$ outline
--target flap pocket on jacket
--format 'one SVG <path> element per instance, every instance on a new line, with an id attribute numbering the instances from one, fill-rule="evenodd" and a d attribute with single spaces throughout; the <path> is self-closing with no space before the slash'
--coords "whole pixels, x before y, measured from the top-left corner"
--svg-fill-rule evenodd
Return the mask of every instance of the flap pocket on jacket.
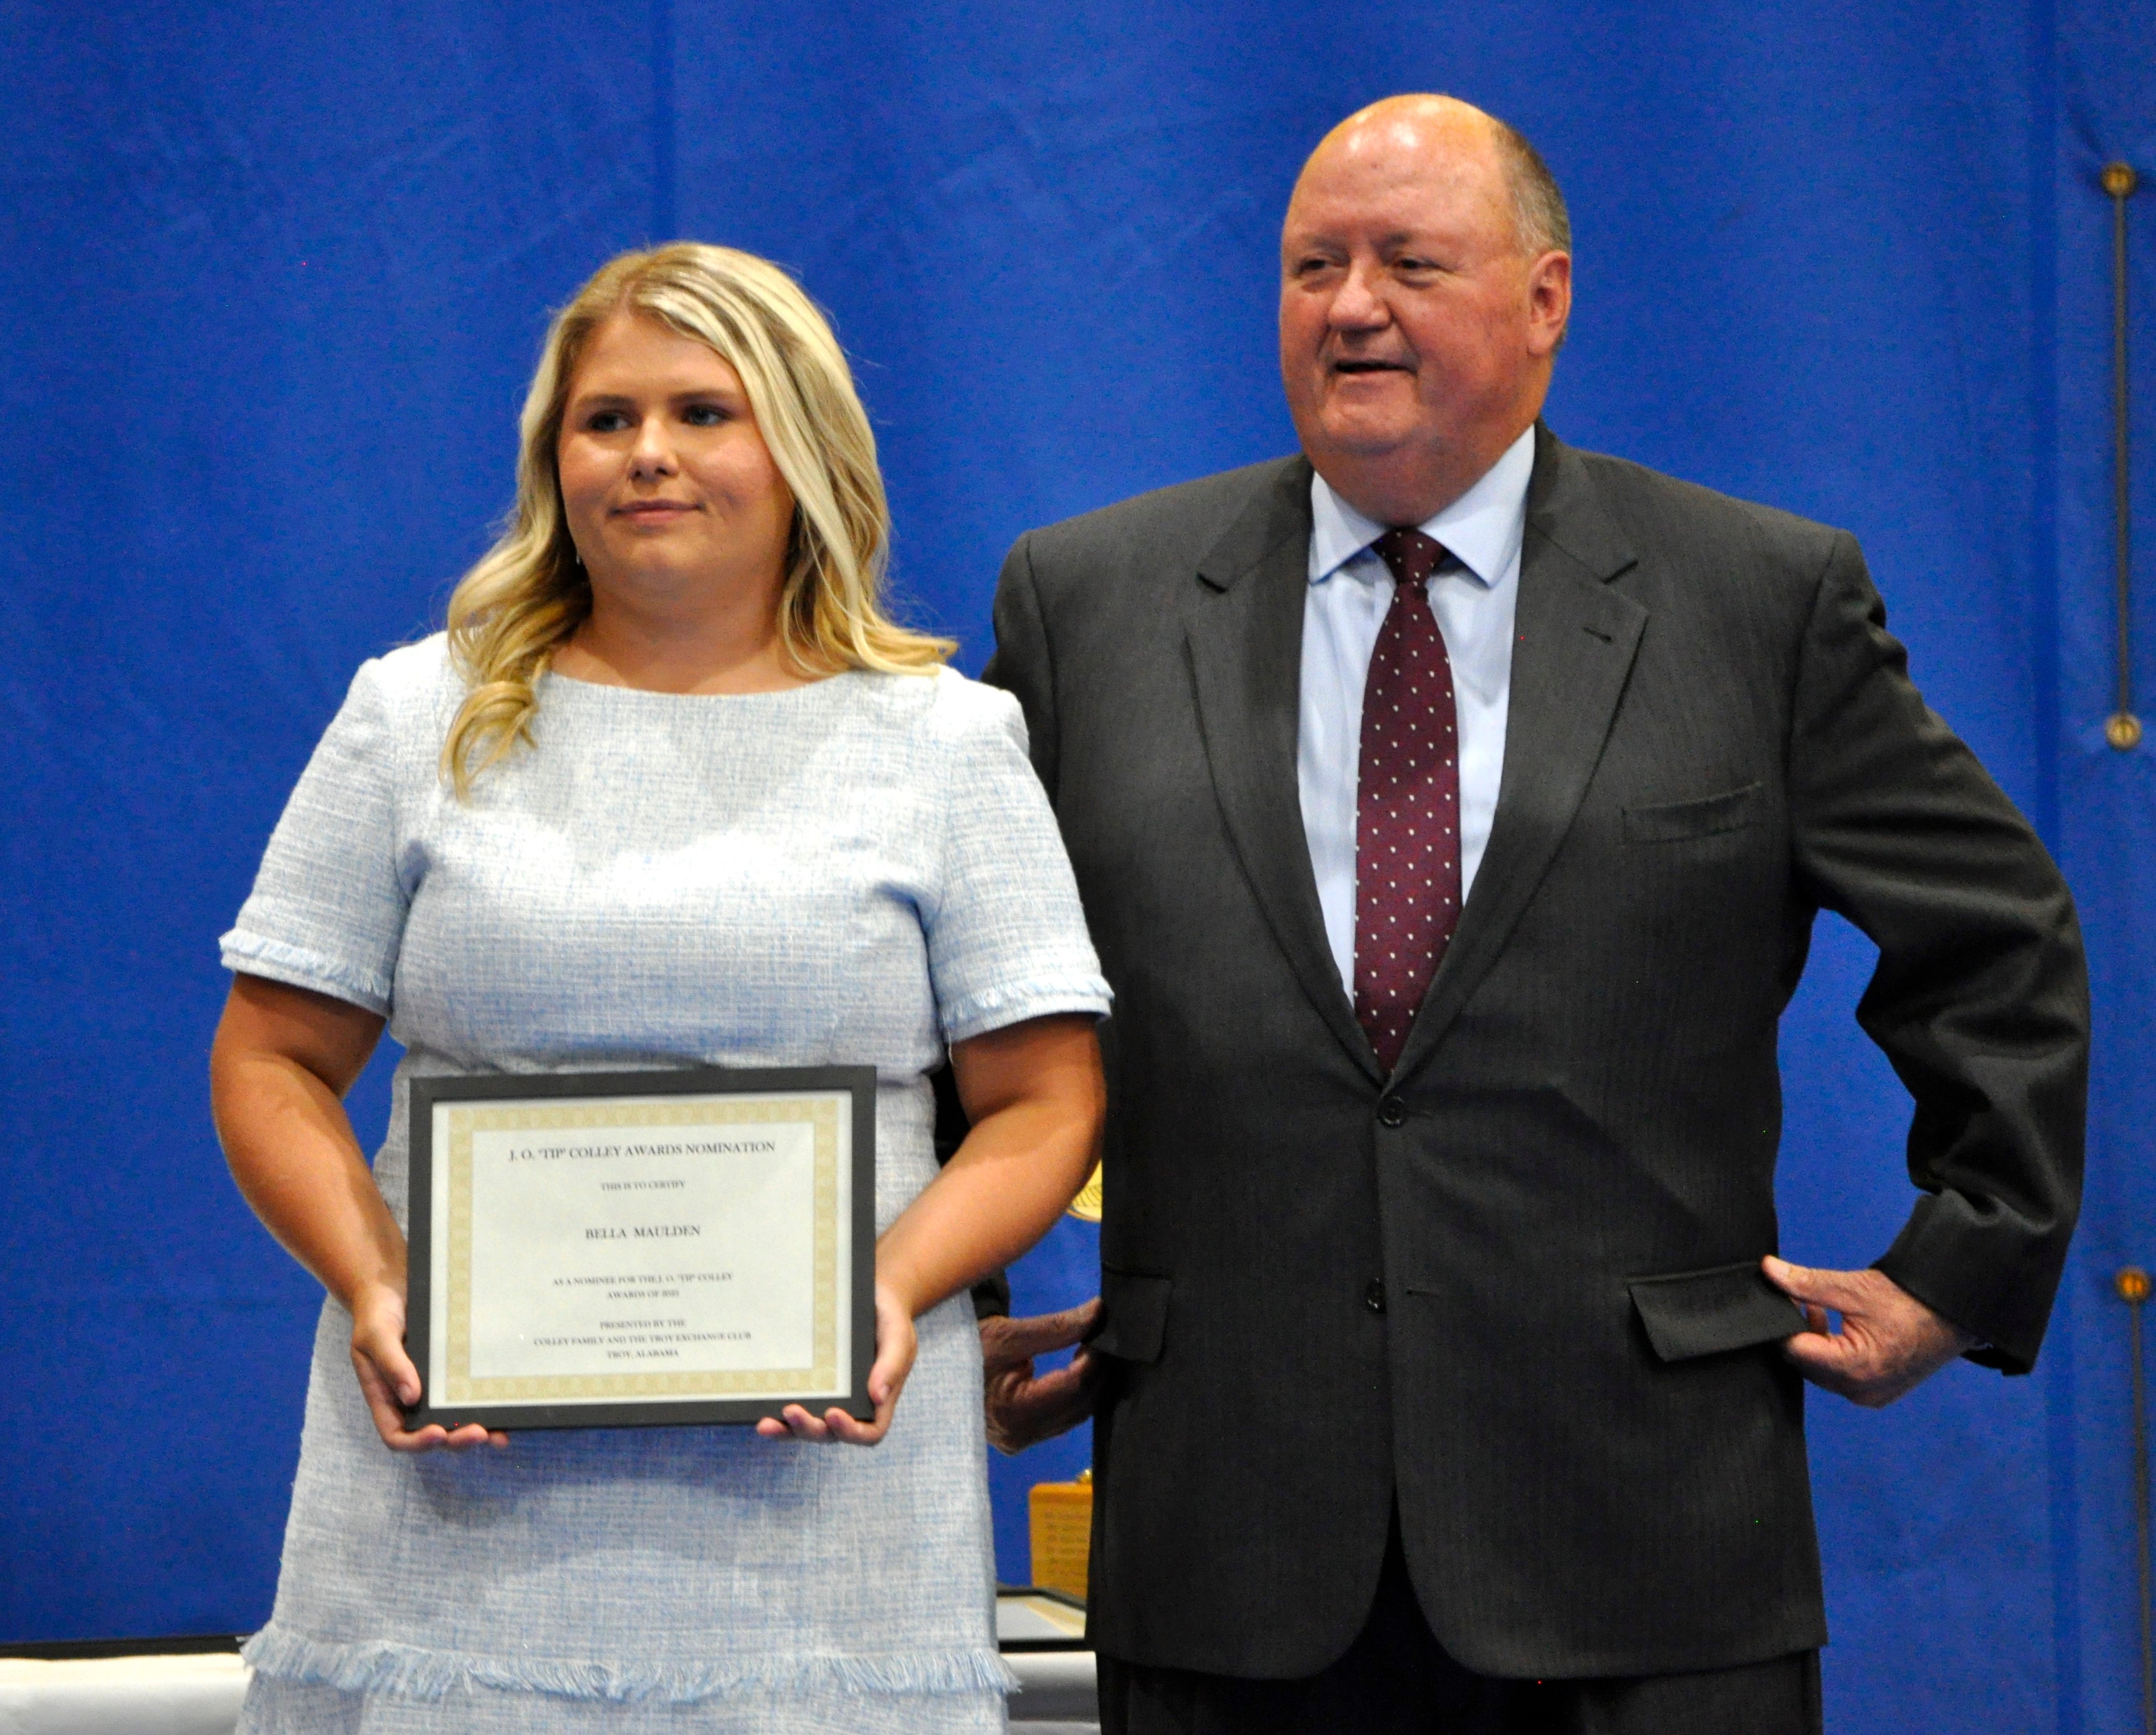
<path id="1" fill-rule="evenodd" d="M 1656 1353 L 1666 1363 L 1780 1341 L 1804 1328 L 1804 1320 L 1794 1301 L 1769 1284 L 1756 1260 L 1695 1271 L 1633 1279 L 1628 1287 Z"/>
<path id="2" fill-rule="evenodd" d="M 1708 796 L 1672 803 L 1626 808 L 1624 814 L 1624 834 L 1626 844 L 1672 842 L 1707 836 L 1743 829 L 1758 823 L 1763 785 L 1756 782 L 1738 788 Z"/>
<path id="3" fill-rule="evenodd" d="M 1091 1340 L 1091 1347 L 1101 1353 L 1137 1363 L 1155 1363 L 1161 1355 L 1172 1286 L 1169 1277 L 1103 1268 L 1102 1276 L 1103 1325 Z"/>

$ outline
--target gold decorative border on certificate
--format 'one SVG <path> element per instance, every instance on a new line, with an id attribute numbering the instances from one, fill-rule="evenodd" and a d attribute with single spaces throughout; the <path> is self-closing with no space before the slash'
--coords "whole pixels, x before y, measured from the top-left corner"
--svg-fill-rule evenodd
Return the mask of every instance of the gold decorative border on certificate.
<path id="1" fill-rule="evenodd" d="M 771 1097 L 679 1096 L 600 1103 L 536 1103 L 511 1106 L 438 1105 L 448 1122 L 448 1207 L 445 1235 L 446 1271 L 447 1402 L 456 1404 L 509 1400 L 750 1397 L 837 1391 L 839 1247 L 838 1127 L 841 1110 L 850 1115 L 850 1100 L 840 1093 Z M 602 1131 L 685 1126 L 735 1127 L 805 1122 L 814 1129 L 814 1367 L 806 1368 L 685 1371 L 574 1376 L 474 1377 L 470 1372 L 472 1135 L 479 1131 Z"/>

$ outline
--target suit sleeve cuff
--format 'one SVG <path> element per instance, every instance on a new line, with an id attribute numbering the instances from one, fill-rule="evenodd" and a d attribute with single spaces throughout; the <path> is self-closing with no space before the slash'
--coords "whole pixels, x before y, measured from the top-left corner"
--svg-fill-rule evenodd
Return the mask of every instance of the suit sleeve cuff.
<path id="1" fill-rule="evenodd" d="M 1957 1194 L 1943 1193 L 1923 1198 L 1890 1250 L 1875 1263 L 1875 1268 L 1955 1327 L 1980 1341 L 1967 1358 L 2010 1374 L 2025 1374 L 2033 1369 L 2047 1322 L 2057 1277 L 2024 1269 L 2001 1271 L 1976 1208 Z"/>

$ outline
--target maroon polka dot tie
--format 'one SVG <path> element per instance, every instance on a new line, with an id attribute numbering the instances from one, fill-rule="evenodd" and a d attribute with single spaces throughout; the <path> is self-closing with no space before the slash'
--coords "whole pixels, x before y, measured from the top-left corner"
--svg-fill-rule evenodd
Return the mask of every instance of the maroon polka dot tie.
<path id="1" fill-rule="evenodd" d="M 1377 638 L 1363 691 L 1358 784 L 1354 1001 L 1357 1015 L 1388 1072 L 1395 1066 L 1421 1000 L 1455 927 L 1461 898 L 1458 762 L 1454 694 L 1447 652 L 1428 600 L 1427 583 L 1448 556 L 1442 546 L 1418 530 L 1395 528 L 1373 545 L 1395 575 L 1395 593 Z"/>

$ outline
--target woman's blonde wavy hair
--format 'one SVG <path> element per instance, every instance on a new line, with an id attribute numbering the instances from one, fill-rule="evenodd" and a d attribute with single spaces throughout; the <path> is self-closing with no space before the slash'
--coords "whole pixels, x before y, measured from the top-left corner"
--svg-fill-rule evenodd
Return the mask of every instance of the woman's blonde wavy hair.
<path id="1" fill-rule="evenodd" d="M 952 641 L 909 630 L 887 618 L 881 603 L 891 524 L 872 434 L 844 354 L 822 313 L 785 271 L 752 254 L 709 244 L 678 243 L 622 254 L 604 265 L 553 320 L 521 413 L 516 499 L 495 545 L 459 582 L 448 607 L 449 653 L 469 687 L 442 747 L 441 771 L 462 800 L 479 775 L 532 737 L 536 680 L 590 612 L 591 587 L 569 533 L 557 475 L 557 448 L 575 371 L 595 331 L 617 312 L 633 310 L 708 346 L 741 376 L 758 429 L 796 503 L 778 620 L 783 654 L 803 672 L 821 675 L 850 670 L 928 674 L 956 649 Z"/>

